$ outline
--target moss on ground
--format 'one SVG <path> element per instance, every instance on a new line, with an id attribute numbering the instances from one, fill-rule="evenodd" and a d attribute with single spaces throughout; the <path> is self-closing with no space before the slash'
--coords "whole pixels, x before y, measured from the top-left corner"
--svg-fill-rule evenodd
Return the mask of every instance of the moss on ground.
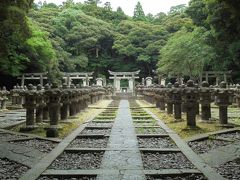
<path id="1" fill-rule="evenodd" d="M 76 117 L 77 118 L 69 119 L 68 122 L 61 122 L 60 120 L 59 125 L 60 129 L 59 130 L 59 138 L 63 138 L 70 134 L 73 131 L 80 126 L 86 121 L 93 118 L 102 112 L 107 105 L 112 101 L 110 100 L 103 100 L 94 104 L 94 106 L 100 107 L 102 108 L 93 108 L 91 109 L 90 107 L 88 108 L 83 112 L 79 113 Z M 39 123 L 39 128 L 36 129 L 28 132 L 27 133 L 36 135 L 44 137 L 46 137 L 46 133 L 45 128 L 49 127 L 49 123 L 41 123 L 40 125 Z M 9 129 L 16 132 L 19 132 L 21 127 L 25 126 L 23 125 L 19 125 Z"/>
<path id="2" fill-rule="evenodd" d="M 225 129 L 225 128 L 219 126 L 219 123 L 216 121 L 214 121 L 210 123 L 206 123 L 200 122 L 201 119 L 198 115 L 197 118 L 197 128 L 191 129 L 186 126 L 186 121 L 185 114 L 182 115 L 184 121 L 176 122 L 173 115 L 169 115 L 164 112 L 161 111 L 157 108 L 148 108 L 148 110 L 155 114 L 158 118 L 162 120 L 167 126 L 176 132 L 179 136 L 183 138 L 188 138 L 197 135 L 205 133 L 212 132 L 220 130 Z M 144 101 L 137 101 L 141 107 L 152 107 L 152 104 L 150 104 Z"/>

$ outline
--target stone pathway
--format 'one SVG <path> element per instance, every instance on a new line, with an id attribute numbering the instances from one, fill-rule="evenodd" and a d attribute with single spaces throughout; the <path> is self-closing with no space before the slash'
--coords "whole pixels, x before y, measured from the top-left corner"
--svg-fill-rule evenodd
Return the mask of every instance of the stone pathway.
<path id="1" fill-rule="evenodd" d="M 111 180 L 115 179 L 128 180 L 144 180 L 145 178 L 143 171 L 143 167 L 140 152 L 138 148 L 138 143 L 135 132 L 129 107 L 129 102 L 126 100 L 122 100 L 120 103 L 119 108 L 116 119 L 111 132 L 109 142 L 107 148 L 108 149 L 105 153 L 102 161 L 101 170 L 110 170 L 105 172 L 108 174 L 102 174 L 97 177 L 98 180 Z"/>

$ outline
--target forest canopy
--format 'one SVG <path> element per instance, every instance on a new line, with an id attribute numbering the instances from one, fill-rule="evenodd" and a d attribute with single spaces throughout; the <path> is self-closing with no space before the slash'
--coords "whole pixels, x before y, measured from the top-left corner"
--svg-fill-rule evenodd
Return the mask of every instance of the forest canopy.
<path id="1" fill-rule="evenodd" d="M 18 0 L 14 1 L 2 0 L 0 4 L 0 74 L 12 76 L 17 76 L 27 72 L 51 72 L 53 77 L 62 72 L 95 71 L 94 77 L 107 76 L 107 70 L 120 71 L 130 71 L 141 70 L 140 77 L 152 76 L 157 72 L 166 75 L 170 74 L 195 77 L 205 70 L 230 70 L 237 71 L 240 67 L 240 0 L 231 1 L 227 0 L 190 0 L 189 5 L 182 4 L 172 7 L 167 14 L 160 12 L 156 15 L 146 14 L 140 2 L 135 5 L 133 17 L 126 15 L 120 6 L 115 12 L 109 2 L 100 5 L 100 0 L 87 0 L 83 3 L 74 3 L 73 0 L 68 0 L 61 5 L 43 2 L 34 3 L 33 0 Z"/>

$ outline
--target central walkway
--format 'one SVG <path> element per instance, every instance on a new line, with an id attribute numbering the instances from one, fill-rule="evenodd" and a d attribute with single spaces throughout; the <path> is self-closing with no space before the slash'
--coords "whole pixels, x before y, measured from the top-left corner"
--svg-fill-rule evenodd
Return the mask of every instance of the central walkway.
<path id="1" fill-rule="evenodd" d="M 144 180 L 145 178 L 143 171 L 143 167 L 140 152 L 138 148 L 138 144 L 137 140 L 129 107 L 129 102 L 126 100 L 121 100 L 120 102 L 119 109 L 117 114 L 116 119 L 111 132 L 109 142 L 107 147 L 108 151 L 106 151 L 102 161 L 101 170 L 105 170 L 110 173 L 100 175 L 96 178 L 99 180 L 119 180 L 117 179 L 126 180 Z"/>

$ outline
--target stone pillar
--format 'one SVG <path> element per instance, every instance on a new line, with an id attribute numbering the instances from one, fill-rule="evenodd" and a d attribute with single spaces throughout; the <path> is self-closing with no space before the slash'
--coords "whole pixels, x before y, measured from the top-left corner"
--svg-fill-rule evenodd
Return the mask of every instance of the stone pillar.
<path id="1" fill-rule="evenodd" d="M 37 87 L 37 92 L 36 92 L 37 94 L 36 99 L 37 97 L 36 101 L 37 103 L 36 114 L 36 123 L 42 123 L 43 119 L 43 107 L 46 105 L 44 101 L 44 95 L 43 88 L 41 84 L 40 83 Z"/>
<path id="2" fill-rule="evenodd" d="M 184 101 L 183 100 L 181 106 L 181 110 L 184 114 L 186 111 L 186 102 Z M 186 84 L 181 84 L 181 88 L 183 92 L 186 87 L 185 86 L 185 85 Z"/>
<path id="3" fill-rule="evenodd" d="M 44 91 L 44 98 L 45 106 L 43 108 L 43 120 L 48 120 L 49 118 L 49 114 L 48 107 L 47 103 L 48 105 L 49 101 L 48 94 L 47 96 L 45 92 L 51 88 L 50 87 L 47 83 L 44 87 L 45 93 Z"/>
<path id="4" fill-rule="evenodd" d="M 25 81 L 25 77 L 23 73 L 21 80 L 21 86 L 24 86 Z"/>
<path id="5" fill-rule="evenodd" d="M 75 87 L 73 84 L 69 87 L 71 88 L 70 93 L 70 105 L 69 112 L 70 116 L 75 116 L 76 112 L 76 92 Z"/>
<path id="6" fill-rule="evenodd" d="M 129 80 L 128 78 L 129 89 L 132 93 L 134 87 L 133 86 L 133 79 L 131 77 Z"/>
<path id="7" fill-rule="evenodd" d="M 142 85 L 145 86 L 145 80 L 146 79 L 142 78 Z"/>
<path id="8" fill-rule="evenodd" d="M 97 78 L 96 80 L 96 84 L 97 86 L 101 86 L 102 88 L 103 84 L 103 79 L 101 78 Z"/>
<path id="9" fill-rule="evenodd" d="M 61 101 L 62 105 L 60 110 L 61 112 L 61 120 L 67 120 L 67 119 L 69 115 L 69 102 L 70 104 L 69 96 L 69 92 L 67 84 L 63 84 L 62 94 L 61 97 Z"/>
<path id="10" fill-rule="evenodd" d="M 228 123 L 228 117 L 227 110 L 228 106 L 232 104 L 230 96 L 232 96 L 232 90 L 230 90 L 226 89 L 226 81 L 225 83 L 224 81 L 220 83 L 220 89 L 217 89 L 215 93 L 216 93 L 216 101 L 215 103 L 218 107 L 219 105 L 219 120 L 221 125 L 227 125 Z"/>
<path id="11" fill-rule="evenodd" d="M 47 137 L 57 137 L 59 136 L 58 131 L 58 125 L 60 116 L 60 112 L 61 102 L 60 104 L 61 98 L 61 92 L 57 85 L 57 84 L 54 83 L 52 86 L 52 89 L 51 89 L 45 92 L 49 97 L 48 107 L 49 107 L 50 125 L 49 129 L 48 127 L 46 133 Z"/>
<path id="12" fill-rule="evenodd" d="M 161 83 L 160 84 L 165 86 L 166 82 L 166 79 L 165 78 L 161 78 Z"/>
<path id="13" fill-rule="evenodd" d="M 43 75 L 41 73 L 40 78 L 40 85 L 43 86 Z"/>
<path id="14" fill-rule="evenodd" d="M 11 94 L 7 91 L 5 85 L 2 90 L 2 96 L 1 109 L 4 110 L 6 109 L 6 102 L 8 99 L 7 95 Z"/>
<path id="15" fill-rule="evenodd" d="M 187 122 L 187 126 L 192 128 L 196 127 L 196 105 L 198 98 L 198 90 L 195 88 L 194 83 L 192 80 L 190 80 L 187 82 L 187 86 L 184 91 L 183 90 L 184 95 L 183 97 L 186 104 L 186 112 Z"/>
<path id="16" fill-rule="evenodd" d="M 165 98 L 167 105 L 167 114 L 173 114 L 173 100 L 172 102 L 173 96 L 172 98 L 173 94 L 172 89 L 172 85 L 173 84 L 169 83 L 167 84 L 167 88 L 165 92 Z"/>
<path id="17" fill-rule="evenodd" d="M 203 121 L 209 121 L 211 117 L 211 108 L 210 103 L 211 105 L 211 90 L 210 90 L 208 82 L 204 81 L 202 83 L 202 87 L 200 89 L 200 95 L 199 93 L 200 97 L 201 111 L 201 116 Z"/>
<path id="18" fill-rule="evenodd" d="M 24 93 L 25 99 L 25 104 L 23 104 L 23 106 L 26 110 L 26 127 L 21 128 L 20 131 L 30 131 L 37 128 L 36 124 L 35 126 L 35 121 L 34 117 L 36 106 L 37 108 L 36 99 L 36 93 L 34 89 L 32 84 L 29 84 L 28 86 L 28 90 Z"/>
<path id="19" fill-rule="evenodd" d="M 120 79 L 118 78 L 116 78 L 116 91 L 119 92 L 120 92 L 121 88 L 120 85 Z"/>
<path id="20" fill-rule="evenodd" d="M 174 117 L 176 121 L 178 121 L 182 120 L 182 116 L 181 112 L 182 113 L 181 109 L 182 97 L 182 92 L 179 86 L 179 84 L 177 81 L 174 85 L 173 92 L 173 97 L 172 95 L 174 107 Z"/>
<path id="21" fill-rule="evenodd" d="M 86 87 L 87 85 L 86 79 L 83 79 L 83 87 Z"/>
<path id="22" fill-rule="evenodd" d="M 152 85 L 152 77 L 146 77 L 146 85 L 147 87 Z"/>

